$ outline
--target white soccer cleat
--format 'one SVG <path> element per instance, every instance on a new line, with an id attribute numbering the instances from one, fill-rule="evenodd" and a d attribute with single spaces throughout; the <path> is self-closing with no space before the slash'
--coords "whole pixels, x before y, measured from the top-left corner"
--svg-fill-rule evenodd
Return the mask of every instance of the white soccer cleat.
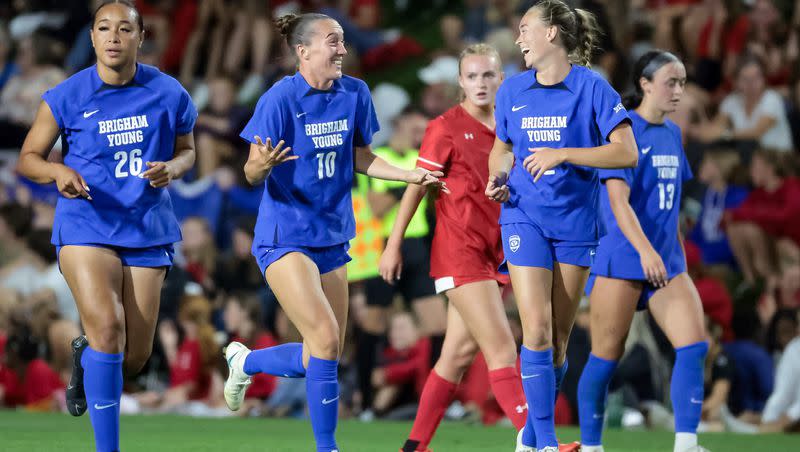
<path id="1" fill-rule="evenodd" d="M 539 449 L 538 452 L 559 452 L 559 448 L 554 446 L 549 446 L 551 447 L 546 447 L 542 449 Z"/>
<path id="2" fill-rule="evenodd" d="M 235 411 L 239 410 L 244 399 L 248 387 L 252 382 L 249 376 L 245 373 L 243 368 L 245 360 L 250 351 L 247 347 L 238 342 L 231 342 L 225 349 L 225 356 L 229 370 L 229 374 L 224 386 L 224 395 L 226 403 L 230 410 Z"/>
<path id="3" fill-rule="evenodd" d="M 516 447 L 515 452 L 537 452 L 535 447 L 527 446 L 522 443 L 522 439 L 523 435 L 524 427 L 518 432 L 516 443 Z"/>

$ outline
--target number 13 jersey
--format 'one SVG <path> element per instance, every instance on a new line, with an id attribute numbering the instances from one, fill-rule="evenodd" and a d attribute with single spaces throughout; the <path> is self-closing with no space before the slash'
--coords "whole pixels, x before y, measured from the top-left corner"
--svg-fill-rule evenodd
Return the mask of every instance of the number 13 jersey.
<path id="1" fill-rule="evenodd" d="M 148 169 L 145 162 L 168 161 L 173 157 L 176 137 L 190 133 L 196 120 L 197 112 L 188 94 L 176 80 L 151 66 L 138 63 L 134 77 L 127 85 L 117 86 L 105 84 L 99 77 L 96 65 L 81 71 L 45 93 L 42 97 L 52 111 L 61 133 L 64 164 L 78 172 L 90 188 L 91 201 L 80 197 L 73 199 L 59 197 L 56 208 L 52 239 L 54 245 L 85 244 L 102 244 L 130 248 L 141 248 L 175 243 L 182 238 L 167 189 L 150 187 L 148 180 L 138 177 Z"/>
<path id="2" fill-rule="evenodd" d="M 636 168 L 599 170 L 600 178 L 603 183 L 601 190 L 601 210 L 607 233 L 600 240 L 592 270 L 594 274 L 615 278 L 645 280 L 639 255 L 621 231 L 611 208 L 605 183 L 610 179 L 620 179 L 626 182 L 630 188 L 629 203 L 636 214 L 643 231 L 654 248 L 662 258 L 670 279 L 686 270 L 685 258 L 679 241 L 678 228 L 682 184 L 692 178 L 692 173 L 684 154 L 679 126 L 668 120 L 661 124 L 650 124 L 636 112 L 629 112 L 639 153 L 639 162 Z"/>

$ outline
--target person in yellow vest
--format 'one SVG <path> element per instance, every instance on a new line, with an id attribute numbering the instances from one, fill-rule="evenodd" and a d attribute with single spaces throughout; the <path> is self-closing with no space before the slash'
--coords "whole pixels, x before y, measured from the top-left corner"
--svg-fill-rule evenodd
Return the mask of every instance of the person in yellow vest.
<path id="1" fill-rule="evenodd" d="M 432 363 L 438 358 L 446 326 L 446 309 L 444 299 L 436 293 L 433 281 L 429 274 L 430 247 L 428 237 L 431 230 L 425 214 L 426 201 L 424 200 L 409 224 L 402 246 L 404 265 L 400 278 L 391 285 L 378 276 L 365 281 L 366 307 L 360 319 L 357 353 L 359 386 L 362 395 L 363 419 L 371 419 L 372 389 L 373 373 L 375 368 L 377 352 L 384 341 L 390 309 L 396 295 L 400 294 L 406 305 L 411 307 L 419 321 L 421 334 L 430 337 Z M 387 145 L 373 150 L 376 155 L 401 168 L 413 169 L 416 165 L 420 145 L 429 120 L 420 110 L 408 106 L 394 121 L 394 132 Z M 382 244 L 390 234 L 406 184 L 370 180 L 368 199 L 372 212 L 382 223 Z M 376 262 L 374 270 L 377 276 L 378 267 Z"/>

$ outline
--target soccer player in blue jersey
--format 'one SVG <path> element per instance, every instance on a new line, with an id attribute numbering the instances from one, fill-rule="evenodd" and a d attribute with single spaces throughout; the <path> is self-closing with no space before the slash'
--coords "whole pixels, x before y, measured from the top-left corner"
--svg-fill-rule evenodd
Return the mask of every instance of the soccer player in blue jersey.
<path id="1" fill-rule="evenodd" d="M 566 346 L 600 232 L 597 211 L 600 187 L 597 168 L 622 168 L 636 166 L 636 147 L 628 116 L 619 96 L 601 76 L 587 68 L 598 30 L 594 16 L 587 11 L 571 8 L 559 0 L 545 0 L 534 5 L 521 19 L 517 41 L 529 70 L 508 79 L 500 86 L 496 102 L 496 139 L 489 163 L 490 175 L 485 194 L 503 204 L 500 219 L 506 267 L 510 273 L 523 328 L 523 346 L 521 350 L 521 376 L 529 407 L 528 420 L 520 435 L 518 451 L 554 451 L 558 448 L 553 420 L 554 396 L 566 370 Z"/>
<path id="2" fill-rule="evenodd" d="M 643 55 L 634 66 L 635 95 L 626 99 L 626 107 L 635 109 L 630 114 L 639 151 L 639 163 L 636 169 L 600 170 L 602 214 L 608 233 L 600 241 L 587 290 L 590 294 L 592 352 L 579 381 L 579 412 L 583 450 L 591 452 L 603 451 L 601 439 L 608 384 L 623 352 L 626 338 L 635 310 L 648 308 L 674 347 L 676 354 L 671 383 L 671 396 L 675 418 L 675 452 L 704 451 L 698 444 L 696 432 L 704 398 L 704 361 L 708 350 L 702 306 L 697 291 L 687 273 L 686 262 L 679 231 L 679 215 L 682 184 L 691 178 L 692 174 L 684 154 L 679 127 L 666 116 L 675 111 L 684 89 L 686 71 L 680 60 L 669 52 L 654 50 Z"/>
<path id="3" fill-rule="evenodd" d="M 252 352 L 238 342 L 230 343 L 225 351 L 230 372 L 223 392 L 230 409 L 239 409 L 251 376 L 260 372 L 286 377 L 305 377 L 310 419 L 318 451 L 337 451 L 335 436 L 339 397 L 337 377 L 338 360 L 343 342 L 348 308 L 348 296 L 346 270 L 348 243 L 356 234 L 350 189 L 355 171 L 374 177 L 423 185 L 436 185 L 442 173 L 418 168 L 410 172 L 397 168 L 372 154 L 369 146 L 378 125 L 369 90 L 363 81 L 342 74 L 342 59 L 346 53 L 342 28 L 336 21 L 323 14 L 283 15 L 276 24 L 300 63 L 298 73 L 280 80 L 260 98 L 253 116 L 240 135 L 251 143 L 249 158 L 244 168 L 248 181 L 253 184 L 264 182 L 265 188 L 259 211 L 252 251 L 267 281 L 287 315 L 303 336 L 304 343 L 291 343 Z"/>
<path id="4" fill-rule="evenodd" d="M 55 213 L 52 242 L 57 248 L 60 268 L 74 296 L 88 343 L 76 339 L 73 375 L 67 390 L 68 407 L 73 415 L 81 415 L 88 406 L 98 451 L 119 451 L 119 403 L 122 390 L 123 366 L 128 373 L 138 373 L 151 353 L 163 279 L 172 263 L 173 244 L 182 238 L 166 188 L 169 183 L 189 170 L 196 158 L 192 130 L 198 114 L 188 94 L 177 81 L 153 67 L 137 63 L 137 51 L 144 38 L 141 16 L 130 1 L 121 0 L 103 3 L 94 13 L 91 37 L 98 63 L 80 72 L 45 93 L 33 125 L 23 144 L 17 171 L 37 183 L 56 183 L 60 194 Z M 47 157 L 59 135 L 62 141 L 63 163 L 48 162 Z"/>

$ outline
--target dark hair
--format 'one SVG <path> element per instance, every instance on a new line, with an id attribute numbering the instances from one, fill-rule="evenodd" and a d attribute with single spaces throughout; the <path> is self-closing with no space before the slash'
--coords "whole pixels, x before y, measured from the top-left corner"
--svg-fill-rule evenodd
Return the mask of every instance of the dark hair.
<path id="1" fill-rule="evenodd" d="M 644 95 L 640 82 L 641 77 L 652 82 L 654 74 L 662 67 L 667 64 L 681 61 L 678 57 L 671 53 L 666 51 L 655 49 L 647 52 L 638 59 L 634 65 L 632 76 L 634 91 L 624 96 L 623 101 L 625 108 L 629 110 L 637 108 L 642 102 Z"/>
<path id="2" fill-rule="evenodd" d="M 794 165 L 792 153 L 783 152 L 778 150 L 766 148 L 759 148 L 752 155 L 753 158 L 758 157 L 772 169 L 778 177 L 783 178 L 794 175 Z"/>
<path id="3" fill-rule="evenodd" d="M 571 61 L 584 66 L 590 66 L 592 55 L 601 32 L 594 14 L 586 10 L 570 8 L 563 0 L 540 0 L 527 11 L 531 12 L 534 8 L 541 12 L 540 18 L 546 25 L 558 27 L 562 43 L 569 55 Z"/>
<path id="4" fill-rule="evenodd" d="M 794 309 L 779 309 L 773 316 L 768 325 L 766 336 L 766 344 L 768 352 L 773 353 L 779 350 L 781 344 L 778 344 L 777 329 L 779 323 L 785 320 L 790 322 L 795 325 L 796 329 L 798 326 L 798 312 Z"/>
<path id="5" fill-rule="evenodd" d="M 319 13 L 306 13 L 301 15 L 289 14 L 279 17 L 275 22 L 275 26 L 284 37 L 289 46 L 292 48 L 299 44 L 309 45 L 311 33 L 310 27 L 315 21 L 328 19 L 333 20 L 330 16 Z"/>
<path id="6" fill-rule="evenodd" d="M 92 26 L 93 28 L 96 21 L 96 17 L 99 11 L 104 7 L 111 4 L 121 4 L 127 7 L 135 12 L 136 16 L 136 21 L 140 32 L 144 32 L 144 27 L 142 15 L 138 10 L 133 2 L 129 0 L 106 0 L 99 6 L 95 10 L 92 15 Z"/>
<path id="7" fill-rule="evenodd" d="M 745 68 L 751 65 L 757 65 L 764 77 L 766 74 L 766 67 L 764 62 L 761 58 L 756 55 L 750 53 L 746 53 L 739 58 L 735 67 L 734 72 L 734 78 L 737 78 L 744 69 Z"/>

